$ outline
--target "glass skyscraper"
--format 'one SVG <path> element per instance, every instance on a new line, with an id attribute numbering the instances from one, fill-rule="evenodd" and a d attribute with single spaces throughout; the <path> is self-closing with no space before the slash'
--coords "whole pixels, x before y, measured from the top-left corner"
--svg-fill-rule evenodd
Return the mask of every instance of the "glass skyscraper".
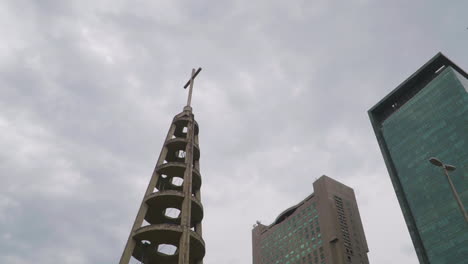
<path id="1" fill-rule="evenodd" d="M 440 52 L 370 110 L 369 115 L 382 153 L 419 259 L 421 263 L 441 264 L 446 263 L 468 263 L 468 225 L 458 205 L 442 168 L 434 166 L 428 161 L 430 157 L 435 157 L 449 164 L 456 166 L 456 170 L 450 173 L 451 178 L 463 204 L 468 211 L 468 75 Z"/>

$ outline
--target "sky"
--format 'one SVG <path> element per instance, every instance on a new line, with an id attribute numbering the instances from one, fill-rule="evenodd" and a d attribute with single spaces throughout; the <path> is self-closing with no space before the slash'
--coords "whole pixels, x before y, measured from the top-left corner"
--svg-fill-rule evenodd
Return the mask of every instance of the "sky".
<path id="1" fill-rule="evenodd" d="M 268 225 L 285 209 L 297 203 L 313 192 L 312 182 L 325 174 L 355 189 L 369 249 L 369 262 L 384 264 L 396 263 L 417 264 L 417 258 L 367 114 L 368 110 L 440 50 L 463 69 L 468 70 L 468 32 L 467 1 L 421 1 L 334 0 L 290 1 L 263 0 L 205 1 L 82 0 L 78 1 L 46 0 L 0 0 L 0 130 L 0 264 L 50 264 L 117 263 L 120 257 L 173 116 L 182 111 L 188 93 L 182 87 L 189 77 L 192 68 L 203 67 L 195 83 L 192 103 L 196 119 L 200 126 L 202 200 L 204 207 L 203 234 L 207 249 L 204 263 L 251 264 L 251 229 L 256 220 Z"/>

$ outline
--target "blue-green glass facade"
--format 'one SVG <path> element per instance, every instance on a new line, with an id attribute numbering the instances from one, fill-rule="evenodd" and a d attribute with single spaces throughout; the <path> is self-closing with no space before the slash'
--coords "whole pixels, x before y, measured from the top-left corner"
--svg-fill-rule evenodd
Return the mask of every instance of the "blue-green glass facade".
<path id="1" fill-rule="evenodd" d="M 409 96 L 399 102 L 396 97 L 389 99 L 396 102 L 390 106 L 396 110 L 384 114 L 382 110 L 379 117 L 375 108 L 369 111 L 372 121 L 404 215 L 419 258 L 421 263 L 441 264 L 446 263 L 468 263 L 468 226 L 460 209 L 457 204 L 446 177 L 442 169 L 433 165 L 428 161 L 430 157 L 436 157 L 446 163 L 454 165 L 458 168 L 450 174 L 453 182 L 466 210 L 468 210 L 468 81 L 465 76 L 449 65 L 436 73 L 432 72 L 434 76 L 415 92 L 408 90 Z M 428 76 L 419 78 L 427 80 Z"/>
<path id="2" fill-rule="evenodd" d="M 314 203 L 310 203 L 304 208 L 287 219 L 280 225 L 269 231 L 267 235 L 262 239 L 260 249 L 261 253 L 262 263 L 275 264 L 326 264 L 323 249 L 322 235 L 320 231 L 319 216 Z"/>

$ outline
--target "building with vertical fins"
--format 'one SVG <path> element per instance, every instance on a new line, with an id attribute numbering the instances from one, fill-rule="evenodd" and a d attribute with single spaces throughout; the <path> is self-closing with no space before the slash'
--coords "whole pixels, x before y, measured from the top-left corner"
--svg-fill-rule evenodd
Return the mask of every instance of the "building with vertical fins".
<path id="1" fill-rule="evenodd" d="M 193 70 L 190 82 L 189 100 L 183 111 L 175 116 L 170 126 L 155 168 L 145 193 L 119 263 L 124 264 L 134 263 L 155 264 L 202 264 L 205 253 L 205 245 L 202 234 L 203 207 L 201 201 L 200 189 L 201 185 L 199 139 L 198 141 L 199 127 L 194 118 L 190 104 L 193 83 L 193 79 L 200 70 L 196 74 Z"/>
<path id="2" fill-rule="evenodd" d="M 440 52 L 368 111 L 373 128 L 401 208 L 420 263 L 468 263 L 468 226 L 461 209 L 463 208 L 457 200 L 447 178 L 442 169 L 431 164 L 428 159 L 435 157 L 457 167 L 450 174 L 456 192 L 467 210 L 468 198 L 468 74 L 442 54 Z"/>
<path id="3" fill-rule="evenodd" d="M 281 213 L 271 225 L 267 226 L 257 222 L 252 231 L 253 264 L 369 264 L 367 253 L 369 252 L 355 196 L 353 189 L 326 176 L 322 176 L 313 183 L 314 192 L 302 201 Z"/>

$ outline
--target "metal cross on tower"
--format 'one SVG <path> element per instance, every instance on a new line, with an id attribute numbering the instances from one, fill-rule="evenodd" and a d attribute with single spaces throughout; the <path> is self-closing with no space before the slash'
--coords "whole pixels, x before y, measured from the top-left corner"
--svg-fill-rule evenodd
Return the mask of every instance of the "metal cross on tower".
<path id="1" fill-rule="evenodd" d="M 138 212 L 119 263 L 124 264 L 129 264 L 132 257 L 141 263 L 148 264 L 202 264 L 205 253 L 205 245 L 202 235 L 203 206 L 201 202 L 200 152 L 198 141 L 199 128 L 192 112 L 191 101 L 194 79 L 202 69 L 192 69 L 191 78 L 183 88 L 190 86 L 187 104 L 182 112 L 176 115 L 172 122 L 156 165 Z"/>
<path id="2" fill-rule="evenodd" d="M 186 89 L 189 85 L 189 92 L 187 102 L 187 107 L 191 107 L 191 102 L 193 87 L 195 77 L 199 74 L 202 69 L 203 68 L 198 68 L 198 69 L 196 72 L 195 69 L 192 69 L 191 77 L 189 81 L 184 85 L 184 89 Z"/>

